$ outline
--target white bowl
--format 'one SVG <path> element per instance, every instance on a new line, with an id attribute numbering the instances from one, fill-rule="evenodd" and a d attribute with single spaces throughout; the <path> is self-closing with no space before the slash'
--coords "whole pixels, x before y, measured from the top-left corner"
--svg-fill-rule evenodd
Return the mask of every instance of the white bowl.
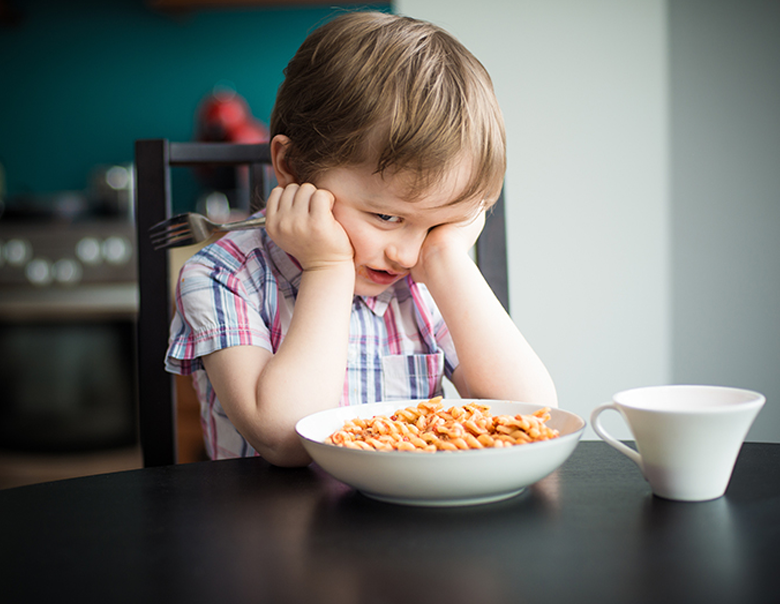
<path id="1" fill-rule="evenodd" d="M 560 433 L 559 438 L 505 448 L 469 450 L 430 453 L 394 451 L 390 452 L 357 450 L 323 443 L 327 437 L 342 427 L 346 420 L 358 417 L 369 418 L 379 415 L 391 416 L 396 410 L 419 404 L 419 400 L 393 401 L 332 409 L 307 416 L 297 423 L 296 430 L 306 450 L 315 462 L 332 476 L 374 499 L 400 504 L 426 506 L 450 506 L 479 504 L 501 500 L 514 496 L 557 469 L 574 451 L 585 428 L 585 420 L 570 412 L 552 407 L 547 425 Z M 494 400 L 478 400 L 489 407 L 491 415 L 510 414 L 529 414 L 543 407 L 532 404 Z M 444 408 L 467 404 L 469 399 L 444 399 Z"/>

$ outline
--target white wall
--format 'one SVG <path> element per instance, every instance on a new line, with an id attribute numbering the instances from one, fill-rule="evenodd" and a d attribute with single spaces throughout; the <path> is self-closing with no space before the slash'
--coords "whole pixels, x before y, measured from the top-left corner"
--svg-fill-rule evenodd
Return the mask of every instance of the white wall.
<path id="1" fill-rule="evenodd" d="M 757 0 L 671 0 L 670 5 L 671 158 L 671 176 L 673 235 L 673 312 L 672 348 L 674 381 L 731 385 L 759 390 L 769 399 L 750 433 L 750 440 L 780 442 L 780 3 Z"/>
<path id="2" fill-rule="evenodd" d="M 589 418 L 590 410 L 623 388 L 670 382 L 670 228 L 668 181 L 666 17 L 664 0 L 629 2 L 622 0 L 484 0 L 478 3 L 459 0 L 396 0 L 395 7 L 399 13 L 433 21 L 459 37 L 490 70 L 508 127 L 508 165 L 506 191 L 511 315 L 549 368 L 558 388 L 560 406 Z M 631 436 L 615 416 L 606 421 L 622 439 Z M 596 438 L 590 427 L 584 438 Z"/>

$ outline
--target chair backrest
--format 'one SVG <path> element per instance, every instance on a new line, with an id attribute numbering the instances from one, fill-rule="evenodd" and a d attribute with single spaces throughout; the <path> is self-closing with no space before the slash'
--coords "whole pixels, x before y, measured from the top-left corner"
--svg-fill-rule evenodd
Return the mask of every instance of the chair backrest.
<path id="1" fill-rule="evenodd" d="M 139 430 L 145 467 L 173 464 L 177 462 L 175 381 L 163 368 L 172 310 L 169 281 L 169 269 L 166 252 L 153 249 L 148 232 L 153 225 L 170 217 L 172 210 L 171 167 L 202 167 L 249 166 L 249 192 L 264 192 L 266 167 L 271 163 L 268 144 L 201 143 L 197 142 L 176 143 L 161 139 L 136 141 L 135 152 L 136 192 L 135 218 L 136 222 L 139 292 L 139 306 L 137 326 L 137 354 Z"/>
<path id="2" fill-rule="evenodd" d="M 135 217 L 136 223 L 139 290 L 139 310 L 137 326 L 137 358 L 139 429 L 145 467 L 176 464 L 177 458 L 176 403 L 175 380 L 163 368 L 173 307 L 170 292 L 169 269 L 166 252 L 153 249 L 148 232 L 153 225 L 170 217 L 172 212 L 171 167 L 249 166 L 249 192 L 264 192 L 266 168 L 270 162 L 269 146 L 265 144 L 204 143 L 197 142 L 176 143 L 161 139 L 137 140 L 135 152 L 136 194 Z M 503 194 L 488 216 L 484 230 L 476 246 L 476 259 L 483 273 L 501 302 L 508 309 L 506 242 Z"/>

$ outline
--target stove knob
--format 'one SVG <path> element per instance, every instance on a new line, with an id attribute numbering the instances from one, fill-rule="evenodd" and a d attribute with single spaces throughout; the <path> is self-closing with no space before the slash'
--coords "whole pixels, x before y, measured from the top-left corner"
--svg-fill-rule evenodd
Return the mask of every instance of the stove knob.
<path id="1" fill-rule="evenodd" d="M 76 244 L 76 255 L 79 260 L 88 265 L 96 265 L 102 263 L 101 246 L 99 240 L 93 237 L 84 237 Z"/>
<path id="2" fill-rule="evenodd" d="M 118 265 L 128 262 L 132 253 L 132 249 L 130 243 L 126 238 L 119 236 L 112 236 L 103 241 L 102 248 L 102 253 L 104 258 L 108 263 Z"/>
<path id="3" fill-rule="evenodd" d="M 82 274 L 82 267 L 76 260 L 66 258 L 56 261 L 51 269 L 55 280 L 59 283 L 65 285 L 72 285 L 77 283 L 80 281 Z"/>
<path id="4" fill-rule="evenodd" d="M 23 239 L 10 239 L 5 245 L 3 249 L 3 253 L 9 265 L 21 267 L 25 265 L 32 255 L 32 247 L 30 243 Z"/>
<path id="5" fill-rule="evenodd" d="M 36 258 L 27 263 L 25 270 L 26 278 L 34 285 L 41 286 L 45 286 L 51 283 L 53 276 L 50 263 L 47 259 Z"/>

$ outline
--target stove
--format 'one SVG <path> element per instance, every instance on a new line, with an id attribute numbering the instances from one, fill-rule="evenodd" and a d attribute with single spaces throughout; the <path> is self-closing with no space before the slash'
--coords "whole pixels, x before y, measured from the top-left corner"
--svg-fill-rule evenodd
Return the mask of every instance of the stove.
<path id="1" fill-rule="evenodd" d="M 130 445 L 136 442 L 135 326 L 138 304 L 134 223 L 126 214 L 101 213 L 72 199 L 67 203 L 38 202 L 19 205 L 24 211 L 8 206 L 0 219 L 0 359 L 0 385 L 0 449 L 48 452 L 75 452 Z"/>
<path id="2" fill-rule="evenodd" d="M 70 223 L 48 222 L 7 221 L 0 219 L 0 317 L 49 316 L 53 318 L 78 315 L 128 315 L 137 312 L 137 287 L 134 225 L 128 221 L 88 220 Z"/>

